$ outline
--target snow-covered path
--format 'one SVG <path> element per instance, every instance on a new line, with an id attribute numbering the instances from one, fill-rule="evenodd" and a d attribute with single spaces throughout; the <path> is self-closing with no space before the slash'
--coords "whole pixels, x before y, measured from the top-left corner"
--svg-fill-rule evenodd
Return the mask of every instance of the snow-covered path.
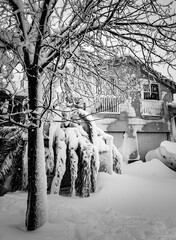
<path id="1" fill-rule="evenodd" d="M 167 240 L 176 240 L 176 192 L 175 188 L 176 184 L 176 173 L 169 169 L 158 160 L 153 160 L 147 163 L 138 162 L 125 166 L 123 175 L 109 175 L 105 173 L 100 173 L 99 175 L 97 192 L 89 198 L 76 198 L 63 197 L 55 195 L 48 195 L 49 216 L 48 221 L 43 227 L 33 232 L 25 232 L 24 224 L 26 205 L 26 193 L 11 193 L 0 198 L 0 240 L 33 240 L 101 240 Z"/>

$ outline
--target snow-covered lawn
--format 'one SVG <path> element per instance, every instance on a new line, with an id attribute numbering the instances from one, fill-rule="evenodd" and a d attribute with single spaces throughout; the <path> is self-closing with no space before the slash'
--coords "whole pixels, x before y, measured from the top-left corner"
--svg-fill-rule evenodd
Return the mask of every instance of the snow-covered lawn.
<path id="1" fill-rule="evenodd" d="M 24 225 L 26 206 L 26 202 L 27 194 L 19 192 L 6 194 L 5 196 L 0 198 L 0 240 L 93 240 L 176 240 L 176 173 L 171 170 L 158 160 L 155 159 L 146 163 L 138 162 L 125 166 L 123 175 L 109 175 L 105 173 L 99 173 L 98 182 L 98 188 L 96 193 L 92 194 L 90 198 L 82 198 L 76 197 L 72 198 L 55 195 L 48 195 L 49 216 L 48 221 L 44 226 L 37 230 L 32 232 L 26 232 Z"/>

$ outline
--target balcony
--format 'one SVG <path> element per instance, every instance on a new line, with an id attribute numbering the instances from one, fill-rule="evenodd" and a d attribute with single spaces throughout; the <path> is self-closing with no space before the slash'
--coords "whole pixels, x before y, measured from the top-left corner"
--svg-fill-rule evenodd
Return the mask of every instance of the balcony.
<path id="1" fill-rule="evenodd" d="M 99 99 L 98 103 L 96 107 L 96 112 L 103 113 L 111 113 L 120 114 L 120 109 L 119 98 L 118 98 L 114 96 L 101 96 Z"/>
<path id="2" fill-rule="evenodd" d="M 142 100 L 141 103 L 141 114 L 144 116 L 154 116 L 158 117 L 162 116 L 163 110 L 163 101 L 155 100 Z"/>

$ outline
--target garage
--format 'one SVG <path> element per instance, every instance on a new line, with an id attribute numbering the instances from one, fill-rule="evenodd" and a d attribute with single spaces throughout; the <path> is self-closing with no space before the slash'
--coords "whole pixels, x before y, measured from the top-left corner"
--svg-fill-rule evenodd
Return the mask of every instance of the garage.
<path id="1" fill-rule="evenodd" d="M 156 148 L 159 147 L 160 143 L 163 141 L 168 140 L 168 137 L 169 133 L 167 132 L 158 133 L 154 132 L 150 133 L 139 132 L 137 133 L 138 139 L 138 147 L 140 158 L 141 160 L 145 160 L 145 156 L 147 152 Z"/>
<path id="2" fill-rule="evenodd" d="M 113 140 L 114 145 L 118 148 L 122 145 L 123 141 L 124 133 L 126 132 L 112 132 L 108 131 L 107 133 L 113 136 L 114 138 L 114 142 Z"/>

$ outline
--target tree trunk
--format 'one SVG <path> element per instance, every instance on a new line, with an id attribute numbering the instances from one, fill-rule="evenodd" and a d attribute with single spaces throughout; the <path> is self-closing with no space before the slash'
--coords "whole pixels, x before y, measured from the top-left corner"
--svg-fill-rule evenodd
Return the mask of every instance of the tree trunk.
<path id="1" fill-rule="evenodd" d="M 43 125 L 39 119 L 42 108 L 41 109 L 42 103 L 42 85 L 41 81 L 37 79 L 37 74 L 35 71 L 31 71 L 28 75 L 29 103 L 29 109 L 34 111 L 31 114 L 31 123 L 38 126 L 31 126 L 28 130 L 28 198 L 27 202 L 26 223 L 26 227 L 28 231 L 34 230 L 38 228 L 44 224 L 47 220 L 47 187 L 45 169 L 44 141 L 43 136 Z"/>

